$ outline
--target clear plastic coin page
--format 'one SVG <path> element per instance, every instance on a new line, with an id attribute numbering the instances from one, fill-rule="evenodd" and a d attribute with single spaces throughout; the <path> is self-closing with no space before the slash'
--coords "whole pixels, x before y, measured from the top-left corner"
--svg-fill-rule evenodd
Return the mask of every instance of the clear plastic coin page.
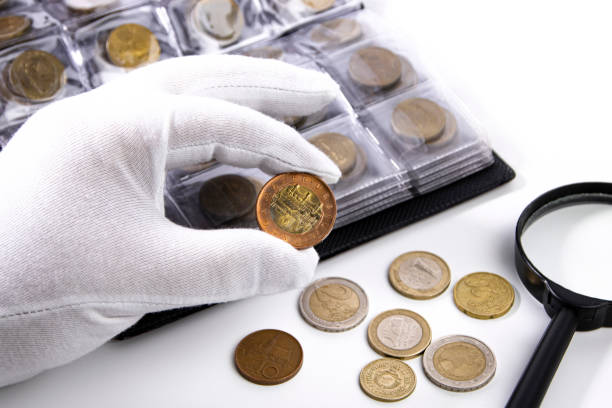
<path id="1" fill-rule="evenodd" d="M 281 31 L 285 32 L 290 31 L 310 23 L 349 12 L 361 7 L 362 3 L 361 0 L 261 0 L 263 8 L 266 14 L 270 15 L 273 21 L 279 26 Z"/>
<path id="2" fill-rule="evenodd" d="M 26 2 L 20 3 L 16 2 L 14 6 L 9 8 L 8 5 L 4 7 L 0 7 L 0 17 L 17 16 L 28 19 L 30 24 L 25 33 L 15 38 L 9 39 L 4 41 L 0 41 L 0 48 L 4 48 L 29 38 L 36 38 L 44 34 L 44 30 L 54 24 L 54 20 L 53 17 L 32 2 Z"/>
<path id="3" fill-rule="evenodd" d="M 65 24 L 72 28 L 82 25 L 107 13 L 136 6 L 147 3 L 147 0 L 97 0 L 98 7 L 91 9 L 91 2 L 80 0 L 39 0 L 43 9 L 56 19 L 60 23 Z"/>

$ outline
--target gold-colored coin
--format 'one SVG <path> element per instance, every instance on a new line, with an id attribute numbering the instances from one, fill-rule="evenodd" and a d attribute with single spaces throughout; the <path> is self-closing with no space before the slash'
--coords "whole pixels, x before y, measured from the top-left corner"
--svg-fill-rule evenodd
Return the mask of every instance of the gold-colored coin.
<path id="1" fill-rule="evenodd" d="M 335 199 L 331 190 L 324 182 L 317 177 L 306 173 L 284 173 L 274 177 L 265 184 L 257 199 L 257 220 L 261 229 L 289 243 L 299 249 L 307 248 L 315 245 L 322 241 L 331 231 L 335 222 L 337 209 Z"/>
<path id="2" fill-rule="evenodd" d="M 339 168 L 343 176 L 345 176 L 351 172 L 355 167 L 358 154 L 358 149 L 354 142 L 350 138 L 339 133 L 329 132 L 331 133 L 323 133 L 313 137 L 308 141 L 311 143 L 328 156 Z"/>
<path id="3" fill-rule="evenodd" d="M 402 294 L 411 298 L 418 299 L 430 299 L 439 295 L 450 285 L 450 269 L 445 261 L 437 255 L 428 252 L 420 251 L 415 251 L 400 255 L 392 263 L 389 269 L 389 279 L 393 287 Z"/>
<path id="4" fill-rule="evenodd" d="M 159 59 L 161 51 L 157 38 L 148 28 L 138 24 L 128 23 L 116 27 L 110 34 L 106 43 L 106 49 L 108 57 L 113 64 L 120 67 L 128 68 L 132 68 L 154 62 Z"/>
<path id="5" fill-rule="evenodd" d="M 365 366 L 361 371 L 359 379 L 362 390 L 369 396 L 374 399 L 385 402 L 398 401 L 407 397 L 413 392 L 416 386 L 416 377 L 413 370 L 405 363 L 395 359 L 383 358 L 374 361 Z"/>
<path id="6" fill-rule="evenodd" d="M 8 74 L 9 82 L 12 92 L 19 96 L 26 98 L 32 101 L 44 101 L 52 99 L 64 85 L 66 80 L 66 76 L 64 70 L 64 66 L 58 58 L 51 54 L 40 50 L 27 50 L 22 53 L 13 60 L 10 65 Z"/>
<path id="7" fill-rule="evenodd" d="M 465 276 L 455 284 L 453 293 L 456 306 L 463 312 L 472 317 L 482 319 L 491 319 L 499 317 L 507 313 L 513 305 L 515 296 L 513 288 L 507 280 L 498 275 L 486 272 L 477 272 Z"/>
<path id="8" fill-rule="evenodd" d="M 457 121 L 454 115 L 448 110 L 444 109 L 446 121 L 444 130 L 441 135 L 441 136 L 434 140 L 426 143 L 427 145 L 432 147 L 445 145 L 452 140 L 455 136 L 458 128 Z"/>
<path id="9" fill-rule="evenodd" d="M 361 26 L 357 20 L 345 18 L 337 18 L 316 25 L 310 32 L 310 37 L 312 41 L 323 44 L 336 46 L 348 43 L 360 37 L 362 33 Z"/>
<path id="10" fill-rule="evenodd" d="M 30 18 L 24 16 L 16 15 L 10 15 L 6 16 L 0 17 L 0 42 L 9 40 L 20 36 L 26 33 L 30 28 L 32 22 Z"/>
<path id="11" fill-rule="evenodd" d="M 401 59 L 394 53 L 386 48 L 372 46 L 359 49 L 354 52 L 349 61 L 349 74 L 352 80 L 361 85 L 368 87 L 385 88 L 393 85 L 401 79 L 403 68 Z"/>
<path id="12" fill-rule="evenodd" d="M 421 354 L 431 342 L 431 330 L 425 319 L 420 315 L 412 311 L 403 309 L 394 309 L 382 313 L 373 319 L 368 327 L 368 337 L 369 343 L 373 349 L 381 355 L 405 359 L 414 358 Z"/>
<path id="13" fill-rule="evenodd" d="M 256 58 L 273 59 L 281 59 L 283 55 L 283 50 L 279 48 L 271 46 L 263 46 L 244 51 L 243 55 L 252 57 Z"/>
<path id="14" fill-rule="evenodd" d="M 240 38 L 244 25 L 244 16 L 240 7 L 234 0 L 199 0 L 193 9 L 191 16 L 196 27 L 201 31 L 216 39 L 221 45 L 228 45 L 235 42 Z"/>
<path id="15" fill-rule="evenodd" d="M 330 8 L 334 5 L 335 0 L 302 0 L 305 5 L 310 8 L 315 12 L 320 12 L 326 10 Z"/>
<path id="16" fill-rule="evenodd" d="M 423 98 L 410 98 L 399 103 L 394 109 L 392 116 L 392 125 L 393 129 L 398 135 L 409 138 L 415 138 L 420 139 L 427 143 L 433 142 L 442 135 L 446 124 L 446 111 L 434 102 Z"/>

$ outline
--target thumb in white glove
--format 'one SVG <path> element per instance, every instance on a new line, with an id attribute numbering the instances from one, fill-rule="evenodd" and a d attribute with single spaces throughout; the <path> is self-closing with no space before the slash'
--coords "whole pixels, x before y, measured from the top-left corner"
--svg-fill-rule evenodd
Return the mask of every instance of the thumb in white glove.
<path id="1" fill-rule="evenodd" d="M 86 94 L 60 101 L 41 110 L 26 122 L 0 156 L 0 314 L 0 386 L 20 381 L 50 368 L 69 362 L 95 349 L 136 322 L 143 314 L 177 307 L 228 301 L 302 286 L 310 281 L 319 258 L 313 249 L 301 251 L 259 230 L 191 230 L 171 223 L 163 217 L 163 189 L 166 170 L 215 160 L 243 167 L 258 167 L 270 173 L 297 171 L 312 173 L 333 184 L 341 174 L 330 160 L 289 127 L 255 110 L 279 117 L 310 114 L 321 109 L 335 97 L 338 87 L 328 76 L 273 61 L 234 56 L 180 57 L 157 63 Z"/>

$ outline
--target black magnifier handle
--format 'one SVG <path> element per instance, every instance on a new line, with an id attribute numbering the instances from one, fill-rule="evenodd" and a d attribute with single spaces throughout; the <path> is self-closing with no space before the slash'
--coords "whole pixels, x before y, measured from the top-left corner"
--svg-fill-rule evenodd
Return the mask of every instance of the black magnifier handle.
<path id="1" fill-rule="evenodd" d="M 575 311 L 564 306 L 552 319 L 538 345 L 506 406 L 508 408 L 527 408 L 539 406 L 550 384 L 560 362 L 577 328 L 578 321 Z"/>

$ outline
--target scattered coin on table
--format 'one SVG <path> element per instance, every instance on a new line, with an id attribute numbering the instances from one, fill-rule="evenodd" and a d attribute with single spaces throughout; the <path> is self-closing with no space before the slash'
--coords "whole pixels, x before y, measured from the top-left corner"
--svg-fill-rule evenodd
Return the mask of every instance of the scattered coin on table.
<path id="1" fill-rule="evenodd" d="M 247 178 L 236 174 L 227 174 L 212 178 L 204 182 L 200 189 L 199 196 L 200 210 L 207 216 L 218 222 L 226 222 L 246 215 L 254 210 L 256 203 L 258 191 L 255 184 Z"/>
<path id="2" fill-rule="evenodd" d="M 15 95 L 20 96 L 32 101 L 40 102 L 52 99 L 62 88 L 66 81 L 65 67 L 59 59 L 53 55 L 45 51 L 39 50 L 27 50 L 18 55 L 10 64 L 8 75 L 10 88 Z"/>
<path id="3" fill-rule="evenodd" d="M 416 377 L 413 370 L 405 363 L 395 359 L 383 358 L 371 362 L 362 369 L 359 378 L 360 386 L 365 393 L 372 398 L 380 401 L 387 402 L 398 401 L 407 397 L 413 392 L 416 386 Z"/>
<path id="4" fill-rule="evenodd" d="M 19 37 L 25 34 L 31 28 L 32 20 L 25 16 L 17 15 L 1 16 L 0 19 L 0 42 L 5 41 Z"/>
<path id="5" fill-rule="evenodd" d="M 420 315 L 412 311 L 403 309 L 395 309 L 381 313 L 372 320 L 368 327 L 368 341 L 372 348 L 381 355 L 405 359 L 414 358 L 421 354 L 430 343 L 431 339 L 431 330 L 426 320 Z"/>
<path id="6" fill-rule="evenodd" d="M 336 0 L 301 0 L 304 4 L 315 12 L 320 12 L 326 10 L 330 8 L 334 5 L 335 1 Z"/>
<path id="7" fill-rule="evenodd" d="M 276 385 L 288 381 L 296 375 L 302 366 L 303 358 L 303 351 L 299 342 L 291 335 L 283 331 L 272 329 L 264 329 L 250 334 L 241 340 L 235 350 L 235 364 L 240 374 L 249 381 L 262 385 Z"/>
<path id="8" fill-rule="evenodd" d="M 446 390 L 462 392 L 475 390 L 484 386 L 493 378 L 496 370 L 496 361 L 492 352 L 486 344 L 472 337 L 459 335 L 454 335 L 441 338 L 432 343 L 425 351 L 422 362 L 426 376 L 436 385 Z"/>
<path id="9" fill-rule="evenodd" d="M 352 80 L 358 84 L 366 87 L 385 88 L 392 86 L 399 81 L 402 75 L 403 67 L 401 59 L 393 52 L 385 48 L 373 46 L 369 46 L 355 51 L 351 56 L 349 62 L 349 74 Z"/>
<path id="10" fill-rule="evenodd" d="M 306 173 L 284 173 L 274 177 L 265 184 L 257 199 L 257 221 L 262 230 L 289 243 L 298 249 L 302 249 L 314 246 L 323 240 L 332 230 L 336 217 L 336 204 L 334 196 L 329 186 L 317 177 Z"/>
<path id="11" fill-rule="evenodd" d="M 354 282 L 343 278 L 331 277 L 317 280 L 303 290 L 299 299 L 299 308 L 304 319 L 315 328 L 325 331 L 334 332 L 346 331 L 359 325 L 364 319 L 368 312 L 368 302 L 366 294 L 361 287 Z"/>
<path id="12" fill-rule="evenodd" d="M 228 45 L 236 42 L 240 37 L 245 24 L 243 12 L 238 4 L 233 0 L 199 0 L 195 5 L 191 14 L 194 25 L 202 32 L 207 34 L 211 37 L 218 41 L 220 45 Z"/>
<path id="13" fill-rule="evenodd" d="M 416 299 L 430 299 L 439 295 L 450 285 L 450 269 L 445 261 L 437 255 L 428 252 L 420 251 L 415 251 L 402 254 L 393 261 L 389 269 L 389 279 L 393 287 L 402 294 L 408 297 Z"/>
<path id="14" fill-rule="evenodd" d="M 446 111 L 436 103 L 430 100 L 423 98 L 411 98 L 402 101 L 395 106 L 392 115 L 392 126 L 394 131 L 401 136 L 412 139 L 419 139 L 427 143 L 433 142 L 443 134 L 446 124 Z"/>
<path id="15" fill-rule="evenodd" d="M 314 42 L 329 46 L 339 46 L 350 42 L 358 38 L 362 35 L 361 26 L 357 20 L 346 18 L 339 18 L 323 22 L 315 26 L 310 32 L 310 39 Z"/>
<path id="16" fill-rule="evenodd" d="M 464 313 L 472 317 L 482 319 L 491 319 L 503 316 L 510 310 L 514 302 L 514 291 L 512 285 L 505 279 L 498 275 L 486 272 L 476 272 L 465 276 L 456 283 L 453 292 L 455 304 Z"/>
<path id="17" fill-rule="evenodd" d="M 358 155 L 358 149 L 352 139 L 342 134 L 334 132 L 328 132 L 319 134 L 309 139 L 309 142 L 316 146 L 320 150 L 328 156 L 339 168 L 344 176 L 348 175 L 355 167 Z"/>
<path id="18" fill-rule="evenodd" d="M 161 51 L 157 38 L 148 28 L 139 24 L 129 23 L 118 26 L 112 30 L 106 42 L 106 49 L 108 57 L 113 64 L 120 67 L 129 68 L 133 68 L 157 61 L 159 59 Z"/>

